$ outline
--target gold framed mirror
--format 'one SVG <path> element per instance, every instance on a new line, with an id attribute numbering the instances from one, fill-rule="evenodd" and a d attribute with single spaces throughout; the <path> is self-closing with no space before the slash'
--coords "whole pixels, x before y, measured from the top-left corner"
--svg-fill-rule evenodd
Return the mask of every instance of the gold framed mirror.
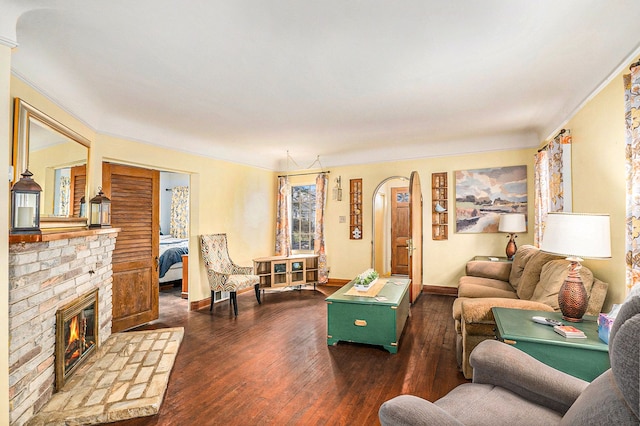
<path id="1" fill-rule="evenodd" d="M 86 190 L 87 167 L 90 145 L 88 139 L 19 98 L 14 99 L 13 172 L 13 182 L 19 179 L 21 173 L 28 169 L 33 173 L 33 178 L 42 187 L 41 206 L 41 228 L 52 228 L 86 226 L 86 218 L 81 211 L 81 199 L 88 201 Z"/>

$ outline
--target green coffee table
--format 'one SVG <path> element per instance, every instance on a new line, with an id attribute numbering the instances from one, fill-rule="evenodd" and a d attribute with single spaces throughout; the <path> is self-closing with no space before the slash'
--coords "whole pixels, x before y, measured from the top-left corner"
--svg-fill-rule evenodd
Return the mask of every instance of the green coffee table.
<path id="1" fill-rule="evenodd" d="M 492 311 L 496 322 L 496 336 L 499 340 L 512 345 L 542 362 L 564 372 L 590 382 L 610 367 L 608 349 L 608 345 L 598 338 L 596 317 L 586 315 L 583 322 L 573 323 L 562 320 L 562 313 L 493 307 Z M 586 333 L 587 338 L 566 338 L 556 333 L 551 326 L 535 323 L 530 319 L 534 316 L 540 316 L 561 321 L 568 325 L 572 325 Z"/>
<path id="2" fill-rule="evenodd" d="M 382 346 L 391 353 L 397 353 L 399 340 L 403 331 L 409 312 L 409 290 L 410 279 L 393 277 L 388 279 L 382 290 L 378 293 L 378 297 L 383 297 L 387 300 L 376 300 L 376 298 L 345 295 L 353 286 L 353 281 L 347 284 L 326 299 L 328 324 L 327 344 L 332 345 L 340 341 L 354 342 Z"/>

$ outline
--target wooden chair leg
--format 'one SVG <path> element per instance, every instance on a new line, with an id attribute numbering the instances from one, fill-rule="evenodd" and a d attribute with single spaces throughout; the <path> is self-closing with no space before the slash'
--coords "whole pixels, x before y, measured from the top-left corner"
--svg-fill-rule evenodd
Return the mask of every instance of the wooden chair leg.
<path id="1" fill-rule="evenodd" d="M 234 313 L 236 317 L 238 316 L 237 299 L 237 295 L 235 291 L 234 292 L 230 292 L 230 297 L 233 307 Z"/>
<path id="2" fill-rule="evenodd" d="M 211 295 L 210 312 L 211 312 L 213 308 L 214 304 L 214 302 L 215 294 L 213 290 L 211 290 Z"/>
<path id="3" fill-rule="evenodd" d="M 257 300 L 259 304 L 261 304 L 260 291 L 259 284 L 255 284 L 254 286 L 256 297 Z"/>

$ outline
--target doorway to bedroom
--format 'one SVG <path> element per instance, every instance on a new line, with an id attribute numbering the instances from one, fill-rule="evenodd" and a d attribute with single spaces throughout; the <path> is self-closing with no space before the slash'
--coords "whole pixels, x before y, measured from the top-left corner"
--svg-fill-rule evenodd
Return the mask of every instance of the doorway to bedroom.
<path id="1" fill-rule="evenodd" d="M 188 174 L 169 172 L 160 172 L 160 188 L 159 213 L 160 227 L 158 272 L 160 289 L 159 308 L 160 313 L 169 306 L 184 305 L 184 309 L 188 311 L 188 277 L 187 273 L 189 238 L 189 202 L 190 178 Z"/>

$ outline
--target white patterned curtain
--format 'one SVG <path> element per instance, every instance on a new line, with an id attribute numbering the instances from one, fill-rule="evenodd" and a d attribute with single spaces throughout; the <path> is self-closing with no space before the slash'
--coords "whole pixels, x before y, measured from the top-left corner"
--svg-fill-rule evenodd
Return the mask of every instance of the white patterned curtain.
<path id="1" fill-rule="evenodd" d="M 320 173 L 316 178 L 316 193 L 315 216 L 314 250 L 315 254 L 319 255 L 318 262 L 318 282 L 325 285 L 328 281 L 327 262 L 325 249 L 324 228 L 324 215 L 327 196 L 328 178 L 325 173 Z"/>
<path id="2" fill-rule="evenodd" d="M 565 211 L 565 181 L 570 181 L 570 176 L 565 176 L 568 172 L 568 168 L 565 163 L 566 151 L 570 151 L 572 139 L 570 130 L 563 129 L 542 149 L 535 155 L 534 170 L 534 206 L 535 210 L 534 227 L 534 245 L 539 247 L 544 231 L 547 214 L 551 212 L 560 212 Z"/>
<path id="3" fill-rule="evenodd" d="M 63 216 L 69 216 L 70 206 L 70 185 L 71 181 L 70 177 L 66 176 L 61 176 L 59 182 L 59 196 L 58 215 Z"/>
<path id="4" fill-rule="evenodd" d="M 289 218 L 290 185 L 286 176 L 281 176 L 278 180 L 277 210 L 276 215 L 276 236 L 275 249 L 276 255 L 282 255 L 287 256 L 291 254 L 291 244 Z"/>
<path id="5" fill-rule="evenodd" d="M 171 213 L 170 222 L 170 235 L 176 238 L 188 238 L 189 199 L 189 188 L 186 186 L 177 186 L 172 189 Z"/>
<path id="6" fill-rule="evenodd" d="M 626 207 L 626 288 L 627 295 L 640 280 L 640 62 L 631 65 L 631 74 L 624 76 L 625 93 L 626 153 L 626 180 L 627 184 Z"/>

